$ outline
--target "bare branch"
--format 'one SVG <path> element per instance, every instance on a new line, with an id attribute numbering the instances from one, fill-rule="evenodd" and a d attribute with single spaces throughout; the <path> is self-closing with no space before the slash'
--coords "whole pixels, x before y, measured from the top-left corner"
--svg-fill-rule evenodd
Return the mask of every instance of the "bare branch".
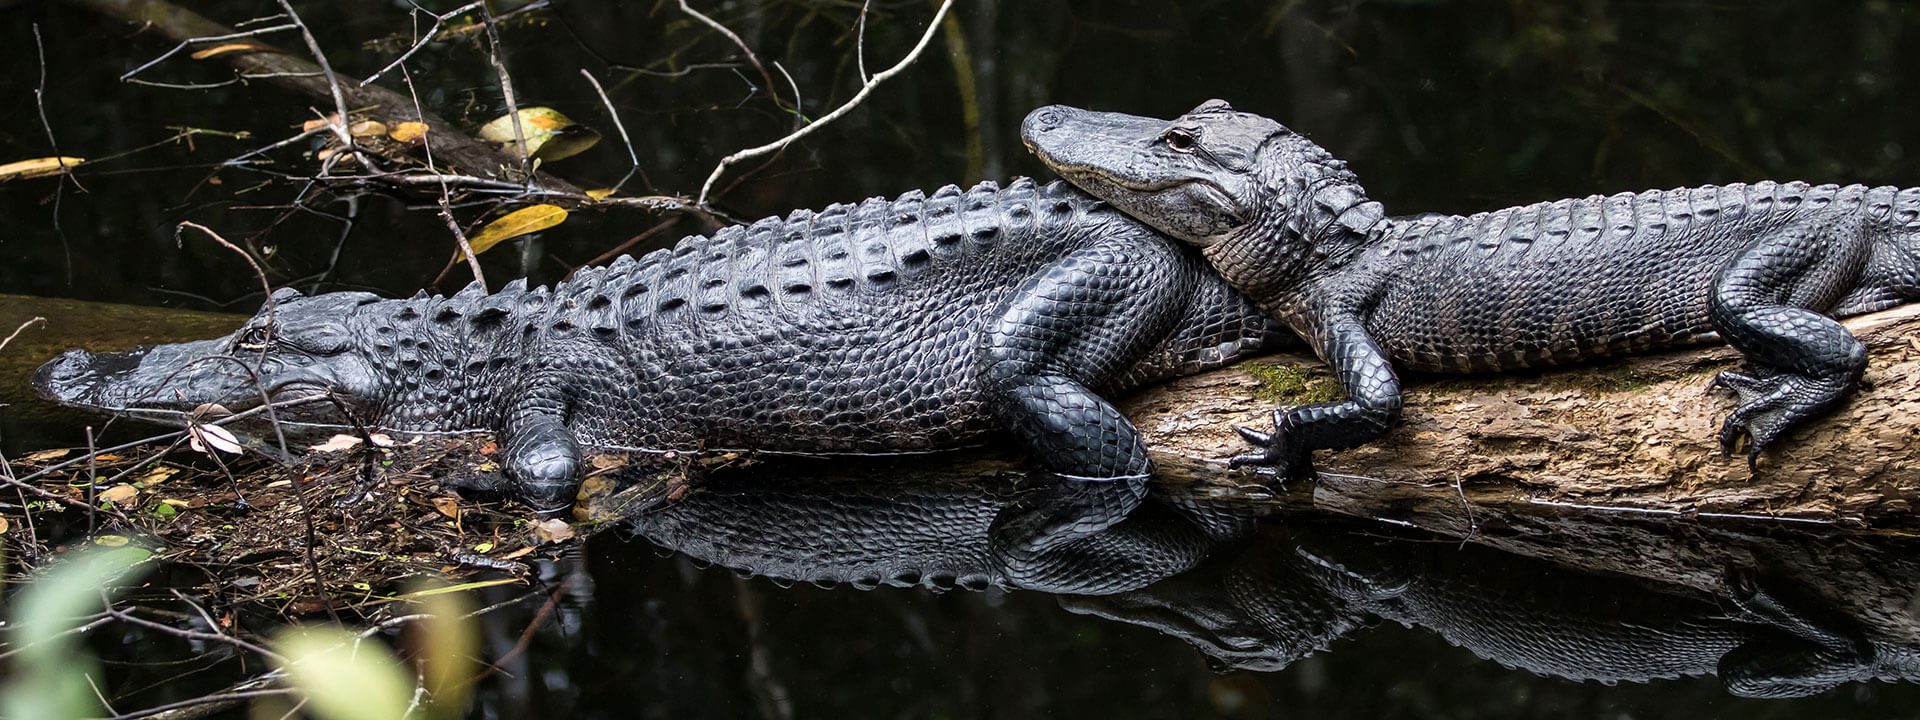
<path id="1" fill-rule="evenodd" d="M 331 124 L 338 139 L 344 147 L 353 148 L 353 142 L 346 126 L 349 118 L 348 107 L 337 77 L 324 52 L 313 35 L 291 6 L 290 0 L 279 0 L 280 5 L 296 27 L 325 77 L 328 89 L 334 102 L 337 121 Z"/>
<path id="2" fill-rule="evenodd" d="M 919 41 L 911 51 L 895 65 L 875 75 L 865 83 L 859 91 L 845 103 L 811 123 L 780 139 L 768 144 L 734 153 L 722 159 L 704 183 L 696 204 L 703 208 L 707 207 L 711 189 L 728 167 L 743 161 L 778 151 L 847 113 L 865 99 L 879 84 L 903 71 L 919 57 L 938 30 L 952 4 L 952 0 L 943 0 Z"/>
<path id="3" fill-rule="evenodd" d="M 485 0 L 477 0 L 445 13 L 434 15 L 434 23 L 427 33 L 401 55 L 384 67 L 358 83 L 363 87 L 376 81 L 379 77 L 400 65 L 433 40 L 441 30 L 447 19 L 470 11 L 477 7 L 485 6 Z M 416 11 L 421 11 L 417 4 Z"/>
<path id="4" fill-rule="evenodd" d="M 0 349 L 2 349 L 16 337 L 30 326 L 39 325 L 44 326 L 47 321 L 44 317 L 34 317 L 20 325 L 5 338 L 0 340 Z"/>
<path id="5" fill-rule="evenodd" d="M 763 85 L 776 106 L 781 106 L 780 100 L 773 89 L 773 80 L 765 67 L 748 45 L 735 33 L 714 19 L 691 8 L 685 0 L 679 0 L 679 7 L 684 12 L 719 32 L 735 44 L 743 52 L 750 63 L 757 69 L 763 80 Z M 799 110 L 796 103 L 796 113 Z"/>
<path id="6" fill-rule="evenodd" d="M 630 168 L 626 174 L 611 187 L 612 191 L 617 191 L 629 179 L 636 173 L 640 171 L 640 165 L 629 135 L 618 113 L 598 80 L 590 73 L 586 69 L 582 68 L 579 73 L 589 81 L 602 101 L 610 117 L 621 137 L 622 142 L 630 157 Z"/>

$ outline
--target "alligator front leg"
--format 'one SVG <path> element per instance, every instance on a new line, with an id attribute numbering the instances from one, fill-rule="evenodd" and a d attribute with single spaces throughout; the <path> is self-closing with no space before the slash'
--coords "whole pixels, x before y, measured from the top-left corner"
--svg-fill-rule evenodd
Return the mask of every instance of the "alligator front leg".
<path id="1" fill-rule="evenodd" d="M 1356 314 L 1341 313 L 1322 323 L 1313 334 L 1318 352 L 1336 374 L 1350 400 L 1318 403 L 1274 410 L 1274 432 L 1266 433 L 1243 427 L 1236 428 L 1245 439 L 1260 448 L 1259 452 L 1237 456 L 1229 461 L 1230 466 L 1254 465 L 1272 467 L 1282 480 L 1311 476 L 1311 450 L 1355 447 L 1383 435 L 1397 419 L 1403 402 L 1400 382 L 1388 358 Z"/>
<path id="2" fill-rule="evenodd" d="M 979 370 L 992 412 L 1067 484 L 1032 496 L 1025 511 L 1006 514 L 996 532 L 1022 537 L 1005 545 L 1036 553 L 1102 530 L 1124 518 L 1144 499 L 1150 467 L 1144 440 L 1126 417 L 1091 389 L 1120 375 L 1170 332 L 1184 310 L 1197 273 L 1194 260 L 1145 231 L 1107 238 L 1101 244 L 1069 255 L 1033 275 L 999 310 L 999 317 L 979 347 Z"/>
<path id="3" fill-rule="evenodd" d="M 567 421 L 570 406 L 565 385 L 555 380 L 529 382 L 509 411 L 504 432 L 504 468 L 518 498 L 539 513 L 550 513 L 565 509 L 571 505 L 579 483 L 579 475 L 584 462 L 582 449 Z"/>
<path id="4" fill-rule="evenodd" d="M 1709 304 L 1711 322 L 1727 342 L 1743 352 L 1755 373 L 1722 372 L 1713 383 L 1736 391 L 1741 405 L 1725 420 L 1719 438 L 1723 451 L 1731 453 L 1742 433 L 1749 437 L 1749 462 L 1797 424 L 1827 411 L 1844 398 L 1864 372 L 1868 359 L 1865 347 L 1836 321 L 1808 307 L 1825 307 L 1845 294 L 1866 251 L 1826 237 L 1814 228 L 1789 228 L 1761 239 L 1730 263 L 1719 276 Z"/>

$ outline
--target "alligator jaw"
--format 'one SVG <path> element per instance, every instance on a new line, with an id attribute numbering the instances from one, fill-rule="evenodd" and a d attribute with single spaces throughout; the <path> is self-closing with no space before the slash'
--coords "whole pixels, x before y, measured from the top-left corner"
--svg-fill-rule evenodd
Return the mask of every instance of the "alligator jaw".
<path id="1" fill-rule="evenodd" d="M 1091 111 L 1059 105 L 1036 108 L 1022 123 L 1022 142 L 1053 170 L 1072 183 L 1159 230 L 1201 248 L 1217 243 L 1246 223 L 1252 212 L 1236 198 L 1252 196 L 1242 188 L 1251 180 L 1248 172 L 1261 141 L 1271 132 L 1286 132 L 1276 123 L 1217 122 L 1224 112 L 1234 121 L 1241 118 L 1221 101 L 1211 101 L 1172 121 L 1123 114 Z"/>

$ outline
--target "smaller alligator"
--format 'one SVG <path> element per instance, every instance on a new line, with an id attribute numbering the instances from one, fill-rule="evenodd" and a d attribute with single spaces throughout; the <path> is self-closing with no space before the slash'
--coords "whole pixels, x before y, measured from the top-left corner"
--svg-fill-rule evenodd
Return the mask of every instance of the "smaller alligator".
<path id="1" fill-rule="evenodd" d="M 1020 180 L 1004 188 L 992 183 L 804 211 L 681 241 L 676 247 L 586 270 L 548 290 L 517 281 L 490 295 L 477 284 L 451 297 L 384 299 L 359 291 L 309 295 L 281 289 L 253 319 L 227 338 L 102 354 L 72 351 L 39 369 L 34 387 L 53 401 L 181 424 L 205 403 L 240 412 L 274 399 L 282 427 L 345 428 L 342 409 L 367 426 L 419 433 L 500 432 L 504 469 L 521 498 L 543 510 L 571 505 L 586 451 L 762 451 L 813 455 L 918 453 L 982 444 L 1010 430 L 1053 472 L 1110 496 L 1105 520 L 1057 517 L 1064 538 L 1118 520 L 1139 503 L 1150 467 L 1140 433 L 1103 398 L 1150 382 L 1220 366 L 1287 337 L 1213 271 L 1197 253 L 1070 186 Z"/>
<path id="2" fill-rule="evenodd" d="M 1241 428 L 1242 435 L 1263 449 L 1234 462 L 1274 466 L 1283 477 L 1308 475 L 1311 450 L 1353 447 L 1381 436 L 1398 418 L 1403 396 L 1396 367 L 1425 372 L 1481 372 L 1550 365 L 1722 339 L 1744 353 L 1750 372 L 1722 372 L 1715 381 L 1741 398 L 1718 435 L 1724 453 L 1748 437 L 1749 464 L 1793 427 L 1839 404 L 1861 376 L 1868 358 L 1864 346 L 1830 316 L 1849 316 L 1896 306 L 1920 297 L 1920 189 L 1765 182 L 1567 199 L 1463 216 L 1387 217 L 1340 159 L 1279 123 L 1214 100 L 1172 121 L 1054 106 L 1034 110 L 1023 123 L 1024 143 L 1061 176 L 1168 234 L 1197 246 L 1231 284 L 1305 339 L 1336 374 L 1350 399 L 1276 410 L 1272 434 Z"/>

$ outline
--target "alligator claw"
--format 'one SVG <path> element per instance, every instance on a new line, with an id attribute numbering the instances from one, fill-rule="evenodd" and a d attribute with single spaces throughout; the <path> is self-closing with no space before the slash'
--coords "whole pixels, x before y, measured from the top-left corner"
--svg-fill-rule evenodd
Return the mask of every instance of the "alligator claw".
<path id="1" fill-rule="evenodd" d="M 1311 475 L 1310 465 L 1299 449 L 1290 442 L 1284 428 L 1285 410 L 1276 410 L 1274 415 L 1275 431 L 1271 433 L 1259 431 L 1245 426 L 1235 426 L 1235 430 L 1247 442 L 1258 451 L 1229 457 L 1228 464 L 1230 468 L 1252 466 L 1272 468 L 1280 478 L 1291 479 Z"/>
<path id="2" fill-rule="evenodd" d="M 1851 383 L 1834 379 L 1825 379 L 1785 372 L 1759 376 L 1725 370 L 1715 377 L 1709 388 L 1725 388 L 1736 393 L 1740 404 L 1724 421 L 1718 436 L 1722 454 L 1732 455 L 1742 435 L 1748 439 L 1747 453 L 1750 472 L 1756 468 L 1759 455 L 1800 422 L 1825 411 L 1842 399 Z"/>

